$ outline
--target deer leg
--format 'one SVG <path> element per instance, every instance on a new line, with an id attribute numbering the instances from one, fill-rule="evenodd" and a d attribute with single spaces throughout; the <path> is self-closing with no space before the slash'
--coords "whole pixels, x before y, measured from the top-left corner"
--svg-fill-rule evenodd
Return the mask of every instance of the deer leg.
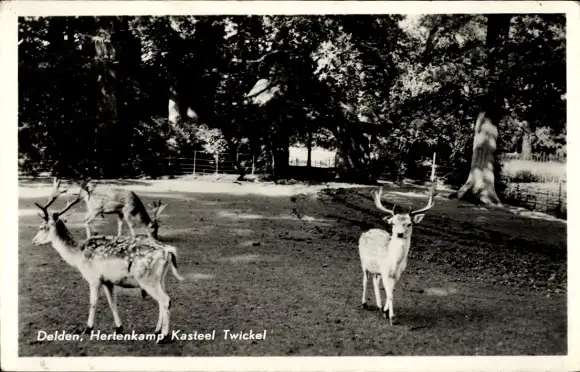
<path id="1" fill-rule="evenodd" d="M 96 230 L 95 229 L 93 223 L 94 219 L 98 216 L 99 212 L 93 211 L 95 212 L 88 212 L 84 220 L 87 234 L 87 238 L 91 238 L 92 232 Z"/>
<path id="2" fill-rule="evenodd" d="M 158 319 L 157 323 L 155 327 L 154 333 L 157 334 L 161 333 L 162 324 L 163 318 L 162 313 L 163 315 L 163 310 L 162 306 L 160 302 L 158 302 L 159 308 L 159 312 Z"/>
<path id="3" fill-rule="evenodd" d="M 130 231 L 132 236 L 134 237 L 136 235 L 135 233 L 133 221 L 132 221 L 130 213 L 125 213 L 124 216 L 124 218 Z"/>
<path id="4" fill-rule="evenodd" d="M 170 261 L 167 261 L 167 263 L 164 270 L 160 280 L 161 292 L 166 294 L 166 277 L 171 265 L 172 265 Z M 165 310 L 161 307 L 161 303 L 160 302 L 159 312 L 160 310 L 160 315 L 158 320 L 158 324 L 157 324 L 155 333 L 159 332 L 161 330 L 163 317 L 162 319 L 161 314 Z M 169 323 L 169 321 L 166 322 Z"/>
<path id="5" fill-rule="evenodd" d="M 119 237 L 122 236 L 122 227 L 124 222 L 124 217 L 122 212 L 118 212 L 117 214 L 118 222 L 118 232 L 117 236 Z"/>
<path id="6" fill-rule="evenodd" d="M 170 314 L 170 299 L 163 289 L 160 282 L 152 285 L 150 284 L 143 284 L 142 287 L 158 302 L 159 306 L 159 316 L 157 325 L 155 333 L 159 331 L 157 327 L 161 328 L 161 333 L 164 337 L 157 343 L 168 342 Z"/>
<path id="7" fill-rule="evenodd" d="M 95 216 L 93 213 L 89 212 L 85 215 L 85 219 L 84 220 L 87 238 L 90 238 L 91 236 L 91 228 L 90 223 Z"/>
<path id="8" fill-rule="evenodd" d="M 167 336 L 169 332 L 170 318 L 170 313 L 171 301 L 169 297 L 165 291 L 161 288 L 159 288 L 160 296 L 160 302 L 163 309 L 162 333 L 165 336 Z"/>
<path id="9" fill-rule="evenodd" d="M 95 317 L 96 309 L 98 298 L 99 291 L 102 283 L 90 283 L 90 305 L 89 314 L 87 322 L 85 329 L 80 333 L 84 334 L 88 334 L 93 330 Z"/>
<path id="10" fill-rule="evenodd" d="M 368 277 L 368 273 L 366 269 L 363 269 L 363 285 L 362 302 L 362 306 L 364 309 L 368 309 L 368 306 L 366 302 L 367 300 L 367 293 Z"/>
<path id="11" fill-rule="evenodd" d="M 123 329 L 122 322 L 119 315 L 117 307 L 117 298 L 114 286 L 112 283 L 104 283 L 104 291 L 106 295 L 109 305 L 113 314 L 115 325 L 116 326 L 115 331 L 117 333 L 123 333 Z"/>
<path id="12" fill-rule="evenodd" d="M 393 309 L 393 294 L 396 281 L 394 277 L 383 276 L 383 284 L 384 284 L 387 297 L 383 311 L 383 316 L 386 318 L 388 315 L 390 325 L 393 325 L 394 314 Z"/>
<path id="13" fill-rule="evenodd" d="M 144 293 L 148 294 L 159 303 L 159 314 L 157 323 L 154 332 L 156 334 L 160 333 L 163 317 L 162 318 L 163 313 L 163 309 L 159 300 L 158 299 L 158 295 L 156 287 L 151 285 L 147 283 L 140 283 L 141 285 L 142 296 Z"/>
<path id="14" fill-rule="evenodd" d="M 164 310 L 160 301 L 158 300 L 157 299 L 159 306 L 159 315 L 157 325 L 156 325 L 154 333 L 157 334 L 161 332 Z M 168 266 L 167 264 L 166 266 L 161 277 L 161 278 L 160 282 L 162 291 L 165 292 L 165 280 L 167 272 Z"/>
<path id="15" fill-rule="evenodd" d="M 375 295 L 375 296 L 377 307 L 380 310 L 382 307 L 382 302 L 379 285 L 380 283 L 381 277 L 378 275 L 374 275 L 373 278 L 373 284 Z"/>

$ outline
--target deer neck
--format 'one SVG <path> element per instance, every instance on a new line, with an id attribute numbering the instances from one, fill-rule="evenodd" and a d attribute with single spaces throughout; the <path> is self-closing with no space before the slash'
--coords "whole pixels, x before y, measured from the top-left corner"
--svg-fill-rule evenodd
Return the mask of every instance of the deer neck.
<path id="1" fill-rule="evenodd" d="M 142 210 L 138 212 L 138 217 L 141 223 L 145 225 L 147 225 L 152 222 L 152 220 L 148 214 L 148 213 L 143 210 Z"/>
<path id="2" fill-rule="evenodd" d="M 85 195 L 84 199 L 86 204 L 89 209 L 95 209 L 99 208 L 101 204 L 102 204 L 98 198 L 93 195 Z"/>
<path id="3" fill-rule="evenodd" d="M 407 256 L 409 251 L 410 243 L 410 236 L 406 238 L 400 238 L 392 237 L 389 241 L 387 250 L 393 254 L 394 254 L 400 258 L 396 261 L 399 261 Z"/>
<path id="4" fill-rule="evenodd" d="M 61 221 L 57 221 L 56 229 L 52 243 L 53 248 L 57 251 L 65 262 L 72 266 L 77 267 L 82 259 L 82 254 L 78 247 L 77 243 L 72 236 L 68 230 Z"/>

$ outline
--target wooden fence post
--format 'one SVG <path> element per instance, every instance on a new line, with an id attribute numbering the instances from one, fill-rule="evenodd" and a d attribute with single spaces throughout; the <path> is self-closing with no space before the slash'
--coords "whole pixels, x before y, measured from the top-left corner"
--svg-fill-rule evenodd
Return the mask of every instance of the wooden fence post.
<path id="1" fill-rule="evenodd" d="M 195 177 L 196 173 L 196 156 L 197 152 L 198 151 L 194 150 L 193 169 L 193 174 Z"/>
<path id="2" fill-rule="evenodd" d="M 435 178 L 436 162 L 436 152 L 434 152 L 433 157 L 433 159 L 431 173 L 430 181 L 433 182 L 434 182 Z"/>
<path id="3" fill-rule="evenodd" d="M 216 153 L 215 157 L 216 163 L 216 167 L 215 174 L 218 175 L 219 167 L 218 162 L 219 164 L 219 153 Z"/>
<path id="4" fill-rule="evenodd" d="M 559 183 L 558 201 L 558 209 L 557 211 L 558 217 L 561 217 L 562 211 L 562 182 Z"/>

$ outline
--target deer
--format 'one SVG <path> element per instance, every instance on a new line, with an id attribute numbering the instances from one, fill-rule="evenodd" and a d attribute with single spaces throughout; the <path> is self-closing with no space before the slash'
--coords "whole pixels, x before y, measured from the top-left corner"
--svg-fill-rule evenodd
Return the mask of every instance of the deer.
<path id="1" fill-rule="evenodd" d="M 383 218 L 392 229 L 391 234 L 382 229 L 371 229 L 363 233 L 359 239 L 359 253 L 363 275 L 363 285 L 362 304 L 363 308 L 368 310 L 367 299 L 367 291 L 368 277 L 372 275 L 377 308 L 382 311 L 384 318 L 389 318 L 390 326 L 394 324 L 395 315 L 393 309 L 393 292 L 396 284 L 407 266 L 407 259 L 409 252 L 414 225 L 421 223 L 427 211 L 434 207 L 435 183 L 430 189 L 428 202 L 425 207 L 414 211 L 410 210 L 406 213 L 395 213 L 396 203 L 391 211 L 384 207 L 381 200 L 383 188 L 372 192 L 375 207 L 388 215 Z M 382 306 L 379 285 L 382 280 L 386 295 L 384 307 Z"/>
<path id="2" fill-rule="evenodd" d="M 61 218 L 65 213 L 82 200 L 81 191 L 59 211 L 50 213 L 48 209 L 60 195 L 68 191 L 55 188 L 45 205 L 33 203 L 41 210 L 38 214 L 42 219 L 39 229 L 31 241 L 36 246 L 51 244 L 65 262 L 79 271 L 89 285 L 90 303 L 89 315 L 85 327 L 79 334 L 92 334 L 99 292 L 103 288 L 113 315 L 117 334 L 123 333 L 123 325 L 117 308 L 116 287 L 131 288 L 140 288 L 144 299 L 147 293 L 159 303 L 159 316 L 154 332 L 157 336 L 157 343 L 165 343 L 169 330 L 171 301 L 166 291 L 166 277 L 170 268 L 176 280 L 183 281 L 184 277 L 178 273 L 176 260 L 177 254 L 176 248 L 145 236 L 104 236 L 92 237 L 79 243 L 74 238 Z"/>
<path id="3" fill-rule="evenodd" d="M 123 222 L 125 222 L 129 228 L 131 236 L 136 236 L 134 225 L 134 219 L 136 219 L 142 224 L 146 226 L 146 231 L 148 236 L 157 240 L 160 220 L 160 215 L 167 205 L 162 203 L 161 200 L 154 201 L 150 207 L 153 218 L 151 218 L 139 196 L 132 191 L 125 190 L 121 191 L 116 191 L 110 194 L 95 192 L 95 186 L 89 187 L 88 183 L 84 183 L 81 189 L 82 195 L 86 206 L 87 212 L 84 220 L 87 238 L 91 238 L 94 228 L 92 225 L 93 220 L 98 216 L 104 217 L 105 214 L 113 214 L 117 215 L 118 221 L 118 228 L 117 237 L 122 235 Z"/>

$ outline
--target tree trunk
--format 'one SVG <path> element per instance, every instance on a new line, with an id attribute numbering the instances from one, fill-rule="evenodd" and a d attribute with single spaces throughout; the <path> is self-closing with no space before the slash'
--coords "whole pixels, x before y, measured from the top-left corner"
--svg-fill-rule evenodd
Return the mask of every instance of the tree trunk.
<path id="1" fill-rule="evenodd" d="M 528 122 L 526 122 L 525 121 L 523 130 L 522 143 L 520 156 L 522 160 L 530 160 L 532 155 L 531 142 L 531 134 Z"/>
<path id="2" fill-rule="evenodd" d="M 247 161 L 240 161 L 239 156 L 239 146 L 234 140 L 231 134 L 226 131 L 224 134 L 226 136 L 226 140 L 228 144 L 228 151 L 230 159 L 233 163 L 234 169 L 238 175 L 238 181 L 242 181 L 247 174 L 246 167 Z"/>
<path id="3" fill-rule="evenodd" d="M 496 145 L 497 141 L 498 131 L 497 127 L 489 116 L 487 112 L 481 112 L 476 122 L 475 129 L 475 134 L 470 174 L 467 181 L 458 192 L 458 198 L 466 200 L 474 200 L 482 203 L 486 205 L 497 205 L 501 204 L 499 199 L 495 190 L 495 171 L 494 166 Z"/>
<path id="4" fill-rule="evenodd" d="M 496 191 L 495 185 L 496 177 L 495 160 L 498 137 L 498 124 L 503 116 L 504 99 L 502 78 L 505 73 L 505 63 L 507 55 L 505 45 L 508 37 L 511 18 L 510 14 L 496 14 L 487 16 L 487 35 L 486 39 L 488 79 L 478 117 L 476 122 L 470 173 L 466 182 L 457 193 L 458 198 L 488 205 L 502 205 Z"/>
<path id="5" fill-rule="evenodd" d="M 310 124 L 308 125 L 307 144 L 307 168 L 309 171 L 312 165 L 312 128 Z"/>
<path id="6" fill-rule="evenodd" d="M 173 126 L 177 125 L 181 118 L 181 114 L 179 102 L 179 98 L 175 88 L 172 86 L 170 89 L 170 95 L 168 105 L 168 122 Z"/>
<path id="7" fill-rule="evenodd" d="M 99 150 L 98 161 L 101 165 L 103 176 L 117 178 L 120 174 L 120 166 L 118 156 L 119 143 L 117 101 L 117 72 L 114 65 L 117 60 L 114 46 L 111 41 L 111 36 L 114 31 L 114 23 L 102 21 L 104 26 L 100 27 L 94 40 L 95 46 L 95 61 L 99 75 L 98 79 L 100 91 L 100 99 L 99 106 L 101 124 L 98 133 L 97 141 Z"/>
<path id="8" fill-rule="evenodd" d="M 337 171 L 341 179 L 345 181 L 365 184 L 374 181 L 375 176 L 369 166 L 369 159 L 370 149 L 367 137 L 363 134 L 363 130 L 360 125 L 354 125 L 346 119 L 340 120 L 342 122 L 336 126 L 335 134 L 338 144 L 336 156 L 336 163 Z"/>

